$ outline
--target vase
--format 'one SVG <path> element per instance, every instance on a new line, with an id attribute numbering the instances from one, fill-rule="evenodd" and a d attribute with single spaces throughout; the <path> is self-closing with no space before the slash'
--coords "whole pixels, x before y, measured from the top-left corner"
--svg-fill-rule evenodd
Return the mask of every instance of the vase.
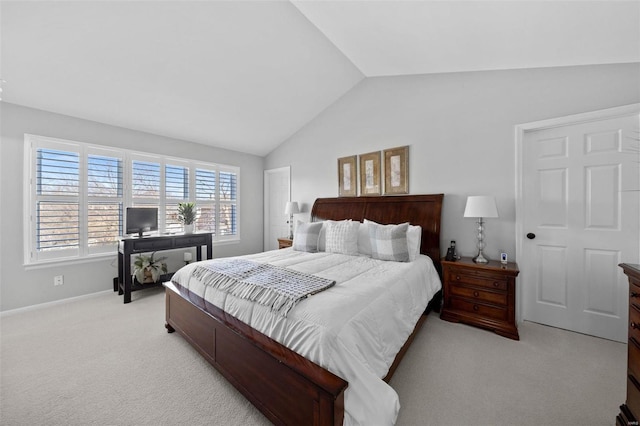
<path id="1" fill-rule="evenodd" d="M 184 227 L 184 233 L 187 234 L 192 234 L 194 231 L 194 224 L 185 224 Z"/>

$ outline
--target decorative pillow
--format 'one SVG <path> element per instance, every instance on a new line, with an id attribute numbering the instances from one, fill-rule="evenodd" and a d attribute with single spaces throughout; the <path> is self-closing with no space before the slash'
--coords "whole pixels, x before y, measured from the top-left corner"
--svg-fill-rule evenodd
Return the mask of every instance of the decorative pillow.
<path id="1" fill-rule="evenodd" d="M 318 243 L 320 231 L 323 225 L 322 222 L 315 222 L 305 223 L 297 220 L 296 230 L 293 241 L 293 250 L 308 252 L 318 252 Z"/>
<path id="2" fill-rule="evenodd" d="M 322 252 L 326 251 L 326 234 L 327 224 L 330 223 L 336 223 L 336 221 L 330 220 L 324 220 L 326 221 L 318 222 L 323 224 L 322 228 L 320 232 L 318 243 L 318 251 Z"/>
<path id="3" fill-rule="evenodd" d="M 358 255 L 358 248 L 357 244 L 358 240 L 358 230 L 360 223 L 356 221 L 348 220 L 336 222 L 331 221 L 326 223 L 326 252 L 353 255 Z"/>
<path id="4" fill-rule="evenodd" d="M 410 224 L 406 223 L 395 225 L 381 225 L 374 222 L 368 221 L 368 225 L 372 252 L 372 258 L 376 259 L 403 262 L 407 262 L 410 260 L 407 240 L 407 231 Z"/>
<path id="5" fill-rule="evenodd" d="M 371 240 L 370 240 L 368 223 L 371 223 L 365 219 L 363 223 L 360 224 L 358 232 L 358 253 L 364 256 L 371 257 L 372 252 L 371 251 Z"/>

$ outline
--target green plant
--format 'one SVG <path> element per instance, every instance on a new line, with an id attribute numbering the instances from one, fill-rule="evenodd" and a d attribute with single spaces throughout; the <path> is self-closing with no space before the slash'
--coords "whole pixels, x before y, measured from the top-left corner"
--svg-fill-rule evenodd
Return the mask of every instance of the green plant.
<path id="1" fill-rule="evenodd" d="M 151 276 L 152 282 L 157 282 L 162 274 L 168 272 L 166 263 L 164 261 L 168 257 L 154 258 L 155 252 L 148 256 L 143 254 L 137 255 L 134 262 L 133 275 L 139 283 L 144 283 L 147 276 Z"/>
<path id="2" fill-rule="evenodd" d="M 193 224 L 196 218 L 196 210 L 194 202 L 183 202 L 178 204 L 178 219 L 182 224 L 187 225 Z"/>

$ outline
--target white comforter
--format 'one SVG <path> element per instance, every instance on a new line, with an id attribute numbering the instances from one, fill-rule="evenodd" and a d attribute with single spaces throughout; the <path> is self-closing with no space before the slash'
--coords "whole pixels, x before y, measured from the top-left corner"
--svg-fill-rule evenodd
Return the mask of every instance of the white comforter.
<path id="1" fill-rule="evenodd" d="M 345 425 L 391 425 L 395 423 L 400 406 L 396 392 L 383 380 L 397 353 L 406 340 L 429 301 L 442 285 L 430 258 L 421 254 L 414 262 L 406 263 L 374 260 L 368 257 L 294 251 L 289 248 L 241 257 L 259 262 L 266 262 L 334 280 L 337 285 L 302 301 L 291 310 L 286 318 L 270 312 L 269 308 L 205 286 L 196 279 L 190 277 L 191 270 L 196 266 L 192 263 L 182 268 L 172 277 L 174 281 L 308 359 L 348 381 L 349 385 L 345 393 Z M 204 262 L 219 262 L 225 259 L 215 259 Z"/>

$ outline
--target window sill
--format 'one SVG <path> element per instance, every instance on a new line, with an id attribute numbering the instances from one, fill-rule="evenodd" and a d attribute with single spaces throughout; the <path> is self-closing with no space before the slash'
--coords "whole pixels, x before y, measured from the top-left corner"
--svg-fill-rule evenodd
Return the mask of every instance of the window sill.
<path id="1" fill-rule="evenodd" d="M 113 253 L 110 252 L 95 254 L 85 257 L 79 258 L 70 258 L 72 257 L 37 261 L 29 263 L 24 263 L 23 266 L 27 271 L 54 267 L 97 262 L 111 259 L 114 266 L 116 266 L 117 258 L 117 247 Z M 238 238 L 232 239 L 217 241 L 213 241 L 213 247 L 219 246 L 240 244 L 241 240 Z"/>
<path id="2" fill-rule="evenodd" d="M 26 271 L 61 266 L 65 266 L 77 264 L 83 264 L 97 262 L 111 259 L 114 265 L 117 260 L 117 251 L 112 253 L 106 253 L 96 254 L 81 258 L 62 258 L 58 259 L 44 260 L 22 264 Z"/>

